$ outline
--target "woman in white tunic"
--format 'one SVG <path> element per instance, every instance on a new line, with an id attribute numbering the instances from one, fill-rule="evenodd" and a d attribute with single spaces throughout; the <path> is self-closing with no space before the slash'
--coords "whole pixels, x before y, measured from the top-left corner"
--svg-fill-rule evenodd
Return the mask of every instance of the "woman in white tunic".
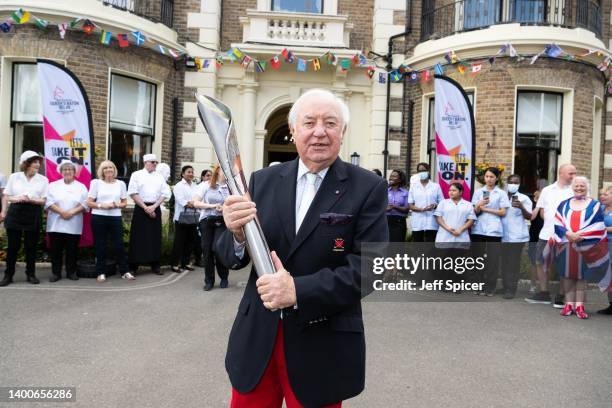
<path id="1" fill-rule="evenodd" d="M 42 208 L 46 201 L 48 185 L 48 179 L 38 173 L 44 159 L 37 153 L 32 151 L 26 151 L 20 157 L 20 172 L 11 174 L 4 192 L 4 202 L 9 204 L 1 209 L 6 230 L 8 243 L 6 267 L 4 279 L 0 282 L 0 286 L 6 286 L 12 283 L 17 258 L 21 245 L 22 235 L 24 240 L 26 260 L 26 271 L 27 281 L 34 285 L 40 283 L 35 274 L 35 264 L 37 245 L 41 228 L 42 216 Z"/>
<path id="2" fill-rule="evenodd" d="M 503 227 L 501 219 L 506 215 L 506 211 L 510 206 L 507 193 L 497 186 L 500 175 L 499 170 L 493 166 L 486 169 L 484 174 L 485 186 L 480 189 L 476 190 L 472 198 L 472 203 L 474 206 L 474 210 L 478 218 L 474 224 L 471 238 L 473 242 L 481 242 L 481 248 L 487 256 L 488 260 L 486 264 L 481 282 L 484 281 L 485 285 L 485 291 L 480 295 L 493 296 L 497 281 L 497 277 L 499 272 L 500 244 L 503 233 Z"/>
<path id="3" fill-rule="evenodd" d="M 529 227 L 526 221 L 531 219 L 532 205 L 531 199 L 518 191 L 520 184 L 520 176 L 512 174 L 507 178 L 507 194 L 512 206 L 507 211 L 506 216 L 502 218 L 503 230 L 501 260 L 502 282 L 504 294 L 503 295 L 504 299 L 510 299 L 514 298 L 517 288 L 519 276 L 521 256 L 525 243 L 530 240 Z"/>
<path id="4" fill-rule="evenodd" d="M 440 185 L 430 180 L 430 171 L 428 163 L 419 163 L 417 166 L 417 174 L 419 178 L 418 182 L 411 183 L 408 196 L 408 204 L 410 205 L 411 215 L 412 237 L 413 242 L 434 242 L 437 234 L 438 226 L 434 215 L 434 211 L 440 201 L 444 199 Z"/>
<path id="5" fill-rule="evenodd" d="M 62 160 L 57 167 L 57 171 L 63 178 L 49 184 L 47 199 L 45 207 L 48 211 L 47 220 L 47 233 L 49 234 L 52 270 L 51 282 L 55 282 L 61 279 L 61 272 L 64 255 L 66 259 L 66 277 L 71 280 L 78 280 L 76 272 L 77 267 L 78 245 L 83 230 L 83 212 L 88 209 L 86 202 L 87 198 L 87 190 L 85 186 L 75 179 L 76 167 L 70 160 Z"/>
<path id="6" fill-rule="evenodd" d="M 449 190 L 449 198 L 440 202 L 434 212 L 439 227 L 436 237 L 436 248 L 444 248 L 445 255 L 454 257 L 463 255 L 464 251 L 469 248 L 470 238 L 468 231 L 476 218 L 472 204 L 462 198 L 463 192 L 463 184 L 456 182 L 450 185 Z M 454 280 L 457 276 L 452 270 L 445 270 L 440 278 Z"/>

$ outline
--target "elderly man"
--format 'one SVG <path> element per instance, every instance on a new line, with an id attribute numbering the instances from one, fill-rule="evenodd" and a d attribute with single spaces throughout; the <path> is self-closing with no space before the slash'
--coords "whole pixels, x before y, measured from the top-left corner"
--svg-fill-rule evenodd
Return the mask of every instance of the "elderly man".
<path id="1" fill-rule="evenodd" d="M 171 197 L 171 191 L 163 176 L 156 169 L 158 161 L 154 154 L 147 154 L 143 156 L 145 168 L 132 173 L 127 192 L 135 203 L 131 226 L 128 260 L 133 275 L 141 264 L 148 264 L 154 273 L 162 275 L 159 264 L 161 252 L 161 237 L 162 229 L 160 204 Z"/>
<path id="2" fill-rule="evenodd" d="M 532 220 L 536 218 L 541 212 L 544 224 L 540 232 L 536 250 L 536 265 L 539 284 L 539 292 L 525 299 L 528 303 L 537 304 L 551 304 L 551 299 L 548 289 L 548 276 L 543 267 L 542 253 L 549 239 L 554 233 L 554 221 L 556 212 L 558 207 L 561 202 L 574 196 L 571 186 L 572 182 L 576 174 L 576 168 L 571 164 L 562 164 L 558 170 L 558 178 L 556 182 L 543 188 L 540 194 L 535 210 L 532 214 Z M 557 308 L 564 308 L 564 300 L 563 289 L 560 285 L 560 291 L 554 301 L 553 306 Z"/>
<path id="3" fill-rule="evenodd" d="M 257 215 L 272 252 L 276 273 L 258 278 L 252 269 L 230 336 L 225 364 L 233 387 L 231 407 L 281 407 L 284 398 L 288 408 L 307 406 L 341 406 L 342 401 L 359 394 L 364 387 L 365 371 L 365 345 L 361 306 L 361 244 L 368 242 L 381 242 L 389 239 L 385 211 L 387 205 L 386 182 L 371 172 L 343 162 L 338 156 L 349 120 L 349 112 L 345 104 L 327 90 L 309 90 L 296 101 L 289 114 L 289 125 L 299 156 L 296 160 L 263 169 L 254 173 L 249 184 L 251 200 L 232 195 L 225 201 L 223 215 L 228 229 L 217 243 L 217 251 L 227 266 L 236 269 L 246 266 L 250 259 L 244 252 L 245 237 L 242 227 Z"/>

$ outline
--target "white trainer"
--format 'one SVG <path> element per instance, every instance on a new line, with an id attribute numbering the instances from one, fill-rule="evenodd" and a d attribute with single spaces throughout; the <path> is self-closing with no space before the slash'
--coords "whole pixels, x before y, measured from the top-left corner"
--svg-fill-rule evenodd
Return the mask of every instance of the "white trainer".
<path id="1" fill-rule="evenodd" d="M 105 274 L 102 274 L 98 276 L 97 279 L 98 282 L 104 282 L 106 281 L 106 277 Z"/>
<path id="2" fill-rule="evenodd" d="M 135 280 L 135 277 L 129 272 L 127 272 L 122 275 L 122 279 L 133 280 Z"/>

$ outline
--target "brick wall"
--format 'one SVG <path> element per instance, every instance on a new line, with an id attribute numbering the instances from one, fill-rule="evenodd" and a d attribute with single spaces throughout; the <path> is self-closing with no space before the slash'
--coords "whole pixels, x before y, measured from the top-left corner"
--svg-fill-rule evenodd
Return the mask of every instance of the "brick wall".
<path id="1" fill-rule="evenodd" d="M 222 3 L 221 39 L 221 50 L 227 50 L 232 42 L 242 42 L 242 26 L 239 20 L 239 16 L 246 16 L 246 9 L 256 9 L 257 5 L 257 0 L 224 0 Z"/>
<path id="2" fill-rule="evenodd" d="M 512 162 L 515 113 L 515 85 L 531 85 L 574 89 L 574 102 L 572 139 L 572 161 L 577 167 L 579 173 L 590 175 L 593 125 L 593 95 L 603 97 L 603 80 L 601 74 L 594 68 L 583 64 L 554 60 L 540 59 L 531 67 L 528 62 L 520 63 L 499 57 L 492 67 L 486 64 L 481 73 L 475 76 L 458 74 L 455 70 L 446 74 L 458 82 L 464 87 L 476 88 L 476 161 L 490 160 L 502 163 L 510 170 Z M 413 123 L 412 172 L 419 160 L 421 137 L 422 95 L 433 91 L 433 80 L 426 84 L 407 84 L 405 88 L 405 97 L 414 101 Z M 406 162 L 406 139 L 402 138 L 402 153 L 401 157 L 392 163 L 403 168 Z M 491 146 L 487 152 L 487 142 Z"/>
<path id="3" fill-rule="evenodd" d="M 180 64 L 175 65 L 171 59 L 149 49 L 132 47 L 120 49 L 115 45 L 105 47 L 99 43 L 99 37 L 93 34 L 89 37 L 83 33 L 72 31 L 67 32 L 65 39 L 61 40 L 56 30 L 51 29 L 43 31 L 31 26 L 21 26 L 11 33 L 0 36 L 0 55 L 49 58 L 66 60 L 66 65 L 82 82 L 90 102 L 93 122 L 94 142 L 98 146 L 104 147 L 107 139 L 106 130 L 108 118 L 107 112 L 109 68 L 136 73 L 163 83 L 164 91 L 162 150 L 162 161 L 170 164 L 172 117 L 172 98 L 183 94 L 183 77 Z M 100 149 L 96 157 L 96 164 L 103 159 L 104 150 Z M 179 149 L 179 161 L 182 153 Z M 184 160 L 191 159 L 187 156 Z"/>

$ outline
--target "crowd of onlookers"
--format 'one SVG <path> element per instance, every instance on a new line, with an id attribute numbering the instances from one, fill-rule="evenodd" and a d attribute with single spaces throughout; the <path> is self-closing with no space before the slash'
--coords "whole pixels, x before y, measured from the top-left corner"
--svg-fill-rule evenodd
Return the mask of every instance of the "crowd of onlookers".
<path id="1" fill-rule="evenodd" d="M 562 309 L 562 316 L 575 315 L 583 320 L 589 317 L 584 308 L 585 292 L 591 275 L 602 277 L 608 264 L 608 242 L 612 237 L 612 187 L 602 189 L 599 200 L 591 198 L 589 179 L 576 175 L 576 168 L 570 164 L 559 166 L 557 181 L 535 192 L 532 199 L 521 191 L 521 178 L 514 173 L 505 179 L 505 189 L 500 188 L 500 171 L 492 166 L 484 172 L 484 185 L 473 192 L 471 202 L 464 199 L 465 182 L 450 183 L 446 200 L 440 185 L 430 180 L 430 169 L 428 163 L 418 163 L 416 173 L 410 180 L 409 187 L 403 170 L 393 170 L 389 177 L 387 217 L 391 242 L 405 242 L 407 234 L 407 217 L 410 213 L 411 238 L 412 242 L 429 242 L 461 247 L 461 243 L 476 242 L 487 255 L 486 267 L 478 280 L 484 283 L 484 289 L 479 295 L 490 296 L 501 293 L 505 299 L 513 299 L 516 294 L 519 278 L 521 256 L 526 246 L 532 267 L 530 296 L 525 299 L 528 303 L 551 304 Z M 549 272 L 553 267 L 560 279 L 560 289 L 553 300 L 549 291 Z M 609 307 L 600 311 L 601 314 L 612 314 L 612 295 L 608 289 Z M 496 292 L 496 285 L 501 272 L 502 288 Z"/>
<path id="2" fill-rule="evenodd" d="M 95 249 L 96 274 L 98 283 L 106 280 L 109 243 L 114 253 L 113 259 L 122 278 L 133 281 L 140 265 L 148 265 L 155 274 L 162 274 L 160 263 L 162 234 L 161 205 L 174 194 L 174 240 L 170 268 L 177 273 L 193 269 L 190 262 L 193 255 L 197 264 L 205 268 L 204 291 L 214 288 L 215 272 L 219 275 L 221 288 L 228 287 L 228 270 L 215 256 L 214 243 L 225 228 L 222 213 L 223 201 L 230 194 L 220 166 L 202 172 L 196 184 L 193 166 L 182 167 L 180 181 L 171 189 L 167 182 L 170 167 L 159 165 L 154 153 L 143 156 L 144 168 L 132 173 L 128 185 L 117 178 L 117 168 L 111 160 L 101 162 L 88 190 L 77 178 L 77 166 L 69 160 L 63 160 L 56 166 L 61 179 L 50 183 L 40 173 L 43 157 L 32 151 L 25 151 L 20 158 L 20 170 L 7 179 L 0 173 L 0 191 L 2 198 L 0 222 L 4 222 L 8 244 L 5 274 L 0 286 L 12 284 L 18 252 L 24 243 L 27 282 L 39 284 L 35 269 L 36 252 L 43 220 L 43 210 L 47 210 L 46 227 L 52 270 L 51 283 L 60 280 L 64 261 L 67 279 L 77 280 L 78 246 L 84 235 L 84 222 L 89 223 Z M 500 292 L 506 300 L 515 298 L 519 277 L 521 255 L 527 246 L 532 267 L 530 296 L 525 300 L 531 303 L 550 304 L 563 309 L 562 314 L 588 318 L 584 306 L 589 267 L 593 252 L 578 251 L 577 268 L 568 263 L 555 269 L 561 280 L 559 291 L 553 300 L 548 290 L 551 253 L 563 243 L 570 243 L 568 249 L 601 243 L 605 246 L 612 235 L 612 188 L 603 189 L 598 200 L 591 198 L 589 180 L 576 174 L 576 168 L 570 164 L 560 165 L 557 181 L 535 192 L 532 198 L 521 192 L 521 178 L 514 174 L 505 179 L 505 189 L 500 188 L 500 171 L 493 166 L 484 172 L 484 185 L 473 192 L 471 202 L 464 199 L 465 183 L 451 182 L 445 199 L 441 186 L 430 179 L 431 173 L 428 163 L 418 163 L 416 174 L 407 182 L 404 171 L 392 170 L 389 177 L 387 216 L 390 242 L 404 242 L 407 235 L 407 216 L 410 215 L 411 237 L 413 242 L 450 243 L 456 245 L 477 241 L 487 254 L 488 262 L 480 279 L 485 285 L 481 294 L 488 297 Z M 128 250 L 123 249 L 123 212 L 128 203 L 128 195 L 134 203 Z M 609 293 L 610 307 L 599 312 L 612 315 L 612 297 Z M 497 280 L 501 272 L 502 288 L 496 292 Z"/>
<path id="3" fill-rule="evenodd" d="M 95 251 L 95 269 L 98 282 L 106 282 L 108 261 L 114 262 L 122 278 L 128 280 L 136 280 L 136 272 L 141 265 L 149 266 L 152 272 L 161 275 L 162 220 L 161 205 L 172 197 L 172 191 L 167 182 L 169 172 L 158 169 L 158 161 L 154 153 L 143 156 L 144 168 L 131 174 L 128 185 L 117 178 L 117 169 L 113 161 L 105 160 L 98 167 L 95 179 L 91 180 L 89 188 L 77 180 L 77 165 L 69 160 L 63 160 L 56 167 L 62 178 L 51 183 L 39 172 L 44 158 L 36 152 L 26 151 L 20 156 L 20 171 L 11 174 L 8 180 L 0 173 L 0 192 L 2 199 L 0 222 L 4 223 L 7 241 L 6 268 L 0 287 L 12 284 L 18 253 L 23 245 L 25 254 L 27 281 L 33 284 L 40 282 L 36 275 L 36 253 L 44 219 L 43 210 L 47 212 L 46 223 L 47 242 L 52 268 L 51 283 L 60 280 L 65 262 L 66 278 L 78 281 L 77 264 L 79 244 L 91 230 Z M 213 245 L 215 239 L 223 229 L 222 203 L 229 194 L 223 174 L 218 167 L 201 172 L 200 184 L 195 183 L 193 166 L 184 166 L 181 171 L 181 179 L 174 187 L 174 241 L 171 270 L 178 273 L 193 269 L 189 261 L 194 254 L 196 263 L 205 267 L 205 290 L 213 289 L 216 269 L 220 278 L 220 288 L 228 288 L 228 269 L 215 260 Z M 128 205 L 128 196 L 134 201 L 134 209 L 131 222 L 128 251 L 123 248 L 123 211 Z M 107 254 L 109 245 L 114 253 L 112 258 Z"/>

